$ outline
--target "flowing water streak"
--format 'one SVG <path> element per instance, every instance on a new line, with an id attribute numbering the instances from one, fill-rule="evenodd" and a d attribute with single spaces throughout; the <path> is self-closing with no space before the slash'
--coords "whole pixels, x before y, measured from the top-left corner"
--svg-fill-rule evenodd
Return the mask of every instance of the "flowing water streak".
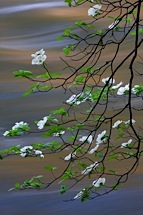
<path id="1" fill-rule="evenodd" d="M 61 2 L 57 1 L 53 1 L 55 2 L 40 3 L 28 4 L 24 4 L 13 6 L 11 6 L 0 8 L 0 15 L 4 15 L 9 14 L 22 12 L 30 10 L 40 9 L 47 8 L 47 9 L 50 8 L 54 8 L 67 6 L 65 5 L 67 4 L 62 1 Z"/>

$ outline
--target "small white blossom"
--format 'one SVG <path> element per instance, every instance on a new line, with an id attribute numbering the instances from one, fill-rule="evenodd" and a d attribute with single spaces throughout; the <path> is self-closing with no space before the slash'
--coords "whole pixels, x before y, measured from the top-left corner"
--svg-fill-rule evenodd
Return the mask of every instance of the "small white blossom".
<path id="1" fill-rule="evenodd" d="M 35 58 L 40 55 L 42 55 L 42 57 L 45 53 L 45 52 L 42 48 L 41 50 L 36 52 L 37 53 L 30 55 Z"/>
<path id="2" fill-rule="evenodd" d="M 32 60 L 32 64 L 35 65 L 39 65 L 44 64 L 42 63 L 46 60 L 47 56 L 46 57 L 45 52 L 42 48 L 40 51 L 36 52 L 37 53 L 30 55 L 35 59 Z"/>
<path id="3" fill-rule="evenodd" d="M 22 121 L 20 122 L 16 122 L 14 126 L 13 125 L 12 130 L 16 130 L 17 129 L 25 127 L 23 126 L 28 126 L 28 124 Z"/>
<path id="4" fill-rule="evenodd" d="M 111 89 L 117 89 L 123 84 L 122 80 L 120 83 L 116 85 L 111 87 Z"/>
<path id="5" fill-rule="evenodd" d="M 117 126 L 120 125 L 122 122 L 122 120 L 117 120 L 119 121 L 116 121 L 112 127 L 113 128 L 119 127 Z"/>
<path id="6" fill-rule="evenodd" d="M 81 173 L 82 175 L 86 175 L 87 174 L 97 167 L 99 165 L 98 162 L 94 162 L 96 163 L 89 165 L 91 166 L 86 167 L 86 169 L 84 169 Z"/>
<path id="7" fill-rule="evenodd" d="M 66 132 L 64 131 L 59 131 L 61 132 L 53 133 L 53 136 L 57 137 L 64 134 Z"/>
<path id="8" fill-rule="evenodd" d="M 129 91 L 129 84 L 128 84 L 124 87 L 120 87 L 117 92 L 117 95 L 124 95 L 125 93 L 125 92 Z"/>
<path id="9" fill-rule="evenodd" d="M 141 87 L 139 85 L 135 85 L 132 89 L 132 93 L 135 94 L 138 92 L 138 89 L 136 88 Z"/>
<path id="10" fill-rule="evenodd" d="M 79 141 L 83 142 L 86 141 L 90 144 L 91 144 L 93 139 L 92 135 L 91 134 L 88 138 L 88 136 L 84 136 L 79 139 Z"/>
<path id="11" fill-rule="evenodd" d="M 3 134 L 3 136 L 8 136 L 10 132 L 9 131 L 5 131 Z"/>
<path id="12" fill-rule="evenodd" d="M 44 60 L 45 61 L 47 57 L 46 55 L 38 55 L 37 57 L 32 60 L 32 65 L 39 65 L 43 64 Z"/>
<path id="13" fill-rule="evenodd" d="M 92 182 L 92 184 L 93 186 L 98 188 L 99 187 L 102 185 L 104 185 L 106 180 L 105 178 L 100 178 Z"/>
<path id="14" fill-rule="evenodd" d="M 99 146 L 100 145 L 97 145 L 87 153 L 92 154 L 97 151 L 97 150 Z"/>
<path id="15" fill-rule="evenodd" d="M 64 158 L 65 161 L 71 160 L 72 157 L 73 159 L 76 155 L 76 151 L 72 153 L 71 153 Z"/>
<path id="16" fill-rule="evenodd" d="M 39 130 L 43 129 L 45 124 L 46 124 L 47 120 L 47 117 L 45 117 L 37 123 L 38 128 Z"/>
<path id="17" fill-rule="evenodd" d="M 35 155 L 41 157 L 39 158 L 44 158 L 44 156 L 42 152 L 43 151 L 38 150 L 35 150 Z"/>
<path id="18" fill-rule="evenodd" d="M 30 153 L 33 149 L 33 147 L 31 146 L 25 146 L 20 149 L 20 154 L 22 157 L 26 157 L 26 155 Z"/>
<path id="19" fill-rule="evenodd" d="M 99 14 L 100 10 L 102 6 L 103 5 L 96 5 L 92 7 L 88 10 L 88 16 L 93 16 L 93 17 Z"/>
<path id="20" fill-rule="evenodd" d="M 82 197 L 83 194 L 85 189 L 84 189 L 77 194 L 76 195 L 74 198 L 74 199 L 78 199 Z"/>
<path id="21" fill-rule="evenodd" d="M 112 29 L 116 26 L 115 25 L 119 23 L 119 20 L 115 20 L 112 24 L 108 26 L 108 29 Z"/>
<path id="22" fill-rule="evenodd" d="M 106 77 L 108 78 L 103 78 L 102 81 L 105 85 L 106 84 L 110 77 Z M 115 79 L 110 79 L 109 84 L 114 84 L 115 83 Z"/>
<path id="23" fill-rule="evenodd" d="M 70 104 L 74 104 L 78 105 L 86 101 L 88 99 L 84 98 L 84 93 L 78 93 L 80 94 L 76 95 L 75 94 L 71 96 L 67 101 L 66 99 L 66 103 Z"/>
<path id="24" fill-rule="evenodd" d="M 129 141 L 121 144 L 121 148 L 125 148 L 129 146 L 127 145 L 129 145 L 132 143 L 132 139 L 129 140 Z"/>
<path id="25" fill-rule="evenodd" d="M 43 152 L 39 150 L 35 150 L 35 155 L 41 155 L 42 153 Z"/>
<path id="26" fill-rule="evenodd" d="M 105 129 L 102 133 L 97 136 L 96 143 L 98 145 L 106 142 L 107 138 L 106 136 L 105 138 L 106 131 Z"/>
<path id="27" fill-rule="evenodd" d="M 20 151 L 20 152 L 25 153 L 25 152 L 31 150 L 29 151 L 33 150 L 33 147 L 31 146 L 25 146 L 21 148 Z"/>
<path id="28" fill-rule="evenodd" d="M 123 121 L 126 125 L 130 124 L 130 120 L 126 120 L 128 121 Z M 133 125 L 136 121 L 134 120 L 135 119 L 131 119 Z"/>

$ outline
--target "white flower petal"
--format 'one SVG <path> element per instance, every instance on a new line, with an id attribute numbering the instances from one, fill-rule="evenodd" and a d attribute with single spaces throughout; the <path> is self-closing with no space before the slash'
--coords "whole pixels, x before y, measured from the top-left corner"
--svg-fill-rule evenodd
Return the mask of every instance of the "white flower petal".
<path id="1" fill-rule="evenodd" d="M 83 142 L 87 141 L 90 145 L 91 144 L 93 139 L 92 135 L 91 134 L 88 138 L 88 136 L 84 136 L 79 139 L 79 141 Z"/>
<path id="2" fill-rule="evenodd" d="M 121 144 L 121 148 L 125 148 L 132 143 L 132 139 L 129 140 L 129 141 Z"/>
<path id="3" fill-rule="evenodd" d="M 99 13 L 102 6 L 103 5 L 96 5 L 92 7 L 88 10 L 88 16 L 93 16 L 93 17 L 97 15 Z"/>
<path id="4" fill-rule="evenodd" d="M 71 153 L 64 158 L 65 161 L 71 160 L 70 159 L 75 157 L 76 155 L 76 151 L 72 153 Z"/>
<path id="5" fill-rule="evenodd" d="M 110 77 L 105 77 L 107 78 L 103 78 L 102 81 L 105 85 L 106 84 Z M 115 79 L 110 79 L 109 84 L 114 84 L 115 83 Z"/>
<path id="6" fill-rule="evenodd" d="M 99 146 L 100 145 L 97 145 L 87 153 L 92 154 L 97 151 L 97 150 Z"/>
<path id="7" fill-rule="evenodd" d="M 100 186 L 105 184 L 106 179 L 104 178 L 100 178 L 92 182 L 92 185 L 95 187 L 100 187 Z"/>
<path id="8" fill-rule="evenodd" d="M 122 122 L 122 120 L 117 120 L 119 121 L 116 121 L 112 127 L 113 128 L 119 127 L 117 126 L 120 125 Z"/>
<path id="9" fill-rule="evenodd" d="M 116 85 L 111 87 L 111 89 L 117 89 L 123 84 L 122 80 L 120 83 Z"/>

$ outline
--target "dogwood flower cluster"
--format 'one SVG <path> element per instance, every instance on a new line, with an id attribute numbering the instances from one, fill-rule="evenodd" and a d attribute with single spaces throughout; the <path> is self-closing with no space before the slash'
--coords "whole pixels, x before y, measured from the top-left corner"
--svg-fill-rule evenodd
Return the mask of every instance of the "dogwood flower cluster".
<path id="1" fill-rule="evenodd" d="M 88 136 L 90 137 L 86 136 L 82 136 L 79 140 L 81 142 L 85 142 L 85 141 L 89 143 L 90 144 L 91 144 L 93 139 L 92 135 Z"/>
<path id="2" fill-rule="evenodd" d="M 105 178 L 100 178 L 92 182 L 92 185 L 97 188 L 104 185 L 106 180 Z"/>
<path id="3" fill-rule="evenodd" d="M 47 121 L 47 117 L 45 117 L 37 123 L 38 128 L 39 130 L 43 129 Z"/>
<path id="4" fill-rule="evenodd" d="M 76 156 L 76 151 L 72 153 L 71 153 L 64 158 L 65 162 L 66 161 L 70 160 Z"/>
<path id="5" fill-rule="evenodd" d="M 88 16 L 93 16 L 93 17 L 98 15 L 99 13 L 100 15 L 100 10 L 102 6 L 103 5 L 95 5 L 91 7 L 88 11 Z"/>
<path id="6" fill-rule="evenodd" d="M 12 126 L 11 130 L 7 131 L 6 130 L 3 134 L 3 136 L 10 136 L 13 131 L 17 132 L 17 133 L 21 131 L 28 131 L 29 129 L 28 123 L 22 121 L 20 122 L 16 122 L 14 126 Z"/>
<path id="7" fill-rule="evenodd" d="M 132 143 L 132 139 L 129 139 L 131 140 L 127 140 L 129 141 L 121 144 L 121 148 L 126 148 L 127 147 Z"/>
<path id="8" fill-rule="evenodd" d="M 87 169 L 85 169 L 80 173 L 83 175 L 85 175 L 89 173 L 96 168 L 99 164 L 100 163 L 96 162 L 92 164 L 89 166 L 85 168 Z"/>
<path id="9" fill-rule="evenodd" d="M 37 156 L 41 157 L 39 158 L 44 158 L 44 156 L 42 152 L 43 151 L 38 150 L 34 150 L 33 147 L 34 146 L 25 146 L 20 149 L 20 153 L 21 157 L 25 157 L 31 155 L 33 155 L 33 153 Z"/>
<path id="10" fill-rule="evenodd" d="M 45 52 L 42 48 L 41 50 L 36 52 L 36 53 L 31 55 L 34 59 L 32 61 L 32 65 L 39 65 L 44 64 L 42 63 L 46 60 L 47 56 L 46 57 Z"/>

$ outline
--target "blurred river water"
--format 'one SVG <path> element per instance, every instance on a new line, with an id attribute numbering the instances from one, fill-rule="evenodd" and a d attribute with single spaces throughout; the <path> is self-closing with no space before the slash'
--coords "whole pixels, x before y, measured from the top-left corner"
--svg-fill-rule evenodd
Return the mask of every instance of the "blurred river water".
<path id="1" fill-rule="evenodd" d="M 34 120 L 38 120 L 47 114 L 48 111 L 59 106 L 62 102 L 63 94 L 59 91 L 58 97 L 56 92 L 49 93 L 45 101 L 45 95 L 34 95 L 24 98 L 22 95 L 30 85 L 29 81 L 13 78 L 11 73 L 21 69 L 34 71 L 36 74 L 39 68 L 31 65 L 31 54 L 42 48 L 46 50 L 48 64 L 50 69 L 61 70 L 63 66 L 60 59 L 63 48 L 68 41 L 56 41 L 57 37 L 62 34 L 63 30 L 75 21 L 89 19 L 87 15 L 87 8 L 68 8 L 66 4 L 60 0 L 55 1 L 25 0 L 6 0 L 0 2 L 0 39 L 0 55 L 1 67 L 0 72 L 1 76 L 0 81 L 0 149 L 18 144 L 23 145 L 28 145 L 35 140 L 38 141 L 38 137 L 33 136 L 18 138 L 2 138 L 3 131 L 10 129 L 13 124 L 22 120 L 27 122 L 31 125 Z M 67 203 L 62 200 L 69 198 L 74 195 L 79 191 L 74 189 L 65 196 L 61 196 L 54 186 L 52 190 L 15 192 L 8 193 L 8 189 L 12 187 L 15 182 L 22 181 L 26 178 L 30 178 L 34 175 L 41 175 L 43 166 L 50 163 L 50 158 L 46 158 L 42 160 L 35 159 L 14 157 L 15 158 L 7 158 L 1 161 L 0 166 L 0 214 L 7 215 L 63 215 L 67 214 L 86 215 L 88 214 L 93 215 L 121 215 L 142 215 L 142 200 L 143 196 L 142 175 L 142 168 L 140 167 L 136 175 L 131 178 L 125 187 L 104 197 L 99 198 L 95 200 L 84 203 L 77 201 Z M 128 45 L 132 45 L 130 40 Z M 81 184 L 81 190 L 84 184 Z"/>

